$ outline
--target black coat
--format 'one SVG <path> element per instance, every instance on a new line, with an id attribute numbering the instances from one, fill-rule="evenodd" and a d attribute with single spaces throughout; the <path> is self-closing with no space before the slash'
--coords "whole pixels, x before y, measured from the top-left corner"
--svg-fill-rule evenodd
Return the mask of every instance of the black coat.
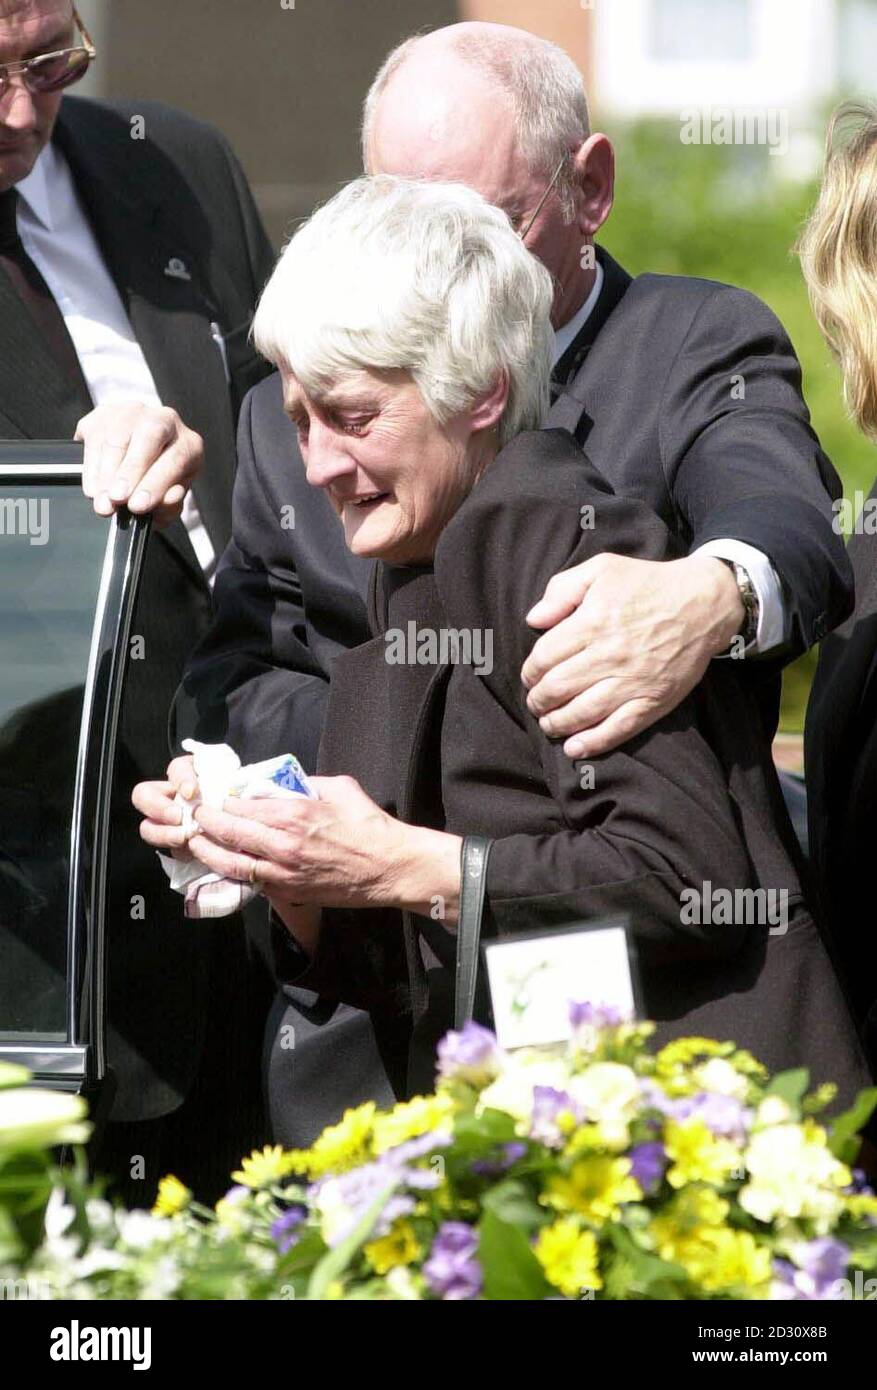
<path id="1" fill-rule="evenodd" d="M 856 604 L 854 615 L 823 643 L 809 702 L 805 731 L 805 750 L 810 854 L 824 912 L 873 1065 L 877 1070 L 877 945 L 870 866 L 877 823 L 877 569 L 873 525 L 873 509 L 877 504 L 876 484 L 859 533 L 852 535 L 847 549 L 855 572 Z"/>
<path id="2" fill-rule="evenodd" d="M 605 551 L 655 560 L 674 553 L 665 526 L 644 504 L 615 496 L 565 431 L 520 435 L 491 465 L 440 537 L 433 570 L 379 569 L 375 588 L 374 639 L 335 661 L 320 771 L 353 774 L 381 804 L 407 822 L 494 837 L 487 879 L 487 932 L 507 935 L 625 910 L 631 914 L 643 976 L 645 1014 L 659 1021 L 658 1041 L 691 1033 L 734 1039 L 774 1069 L 807 1064 L 814 1080 L 836 1080 L 846 1101 L 867 1078 L 849 1014 L 801 890 L 794 846 L 756 703 L 737 662 L 715 664 L 696 692 L 653 728 L 594 763 L 594 788 L 582 790 L 580 773 L 528 712 L 518 673 L 535 637 L 524 618 L 552 573 Z M 294 983 L 374 1011 L 390 1056 L 412 1024 L 406 1091 L 430 1086 L 435 1045 L 452 1021 L 454 935 L 437 921 L 390 912 L 329 912 L 315 959 Z M 478 674 L 473 665 L 388 662 L 388 630 L 407 632 L 411 621 L 420 629 L 493 633 L 492 669 Z M 770 890 L 787 894 L 786 929 L 770 936 L 768 921 L 748 922 L 741 906 L 730 925 L 686 924 L 681 894 L 706 882 L 715 890 Z M 595 506 L 594 529 L 582 530 L 580 507 Z"/>
<path id="3" fill-rule="evenodd" d="M 105 103 L 64 96 L 54 138 L 71 167 L 76 187 L 164 403 L 175 407 L 185 422 L 204 436 L 207 461 L 193 491 L 211 541 L 219 554 L 229 539 L 237 412 L 244 395 L 268 370 L 247 340 L 256 298 L 273 266 L 273 256 L 241 170 L 220 133 L 190 117 L 154 103 Z M 113 1119 L 149 1119 L 174 1109 L 186 1094 L 199 1065 L 211 991 L 211 964 L 219 950 L 242 951 L 241 925 L 187 924 L 152 851 L 141 842 L 129 794 L 136 781 L 159 775 L 168 761 L 167 714 L 186 659 L 211 616 L 210 592 L 183 525 L 177 522 L 150 537 L 141 593 L 131 632 L 144 638 L 145 656 L 131 662 L 123 709 L 114 796 L 108 912 L 109 1058 L 120 1082 Z M 9 439 L 68 438 L 92 402 L 70 385 L 34 328 L 28 312 L 0 274 L 0 436 Z M 225 338 L 230 382 L 211 330 L 216 322 Z M 182 259 L 190 279 L 164 274 L 171 257 Z M 132 116 L 145 118 L 145 139 L 132 139 Z M 134 896 L 145 898 L 145 918 L 131 917 Z M 217 974 L 229 978 L 227 963 Z"/>

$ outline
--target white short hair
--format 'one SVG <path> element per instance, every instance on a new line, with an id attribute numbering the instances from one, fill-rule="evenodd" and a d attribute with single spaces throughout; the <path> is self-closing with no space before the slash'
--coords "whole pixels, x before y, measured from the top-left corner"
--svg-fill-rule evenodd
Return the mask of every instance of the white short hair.
<path id="1" fill-rule="evenodd" d="M 556 44 L 519 29 L 499 24 L 462 23 L 428 34 L 409 37 L 390 52 L 372 82 L 363 106 L 361 133 L 363 166 L 369 169 L 371 145 L 379 101 L 393 77 L 423 42 L 444 41 L 452 53 L 495 82 L 511 101 L 518 144 L 533 173 L 550 178 L 563 158 L 579 148 L 590 135 L 590 115 L 584 79 L 572 58 Z M 567 221 L 574 215 L 574 191 L 570 175 L 565 169 L 557 183 Z"/>
<path id="2" fill-rule="evenodd" d="M 441 423 L 467 409 L 505 373 L 508 380 L 508 401 L 499 428 L 501 446 L 521 431 L 540 427 L 546 410 L 554 339 L 550 321 L 553 292 L 551 275 L 514 234 L 507 216 L 467 186 L 381 175 L 355 180 L 309 218 L 290 239 L 260 300 L 253 329 L 256 346 L 273 364 L 290 370 L 308 393 L 318 394 L 354 371 L 401 369 L 410 373 L 431 413 Z"/>

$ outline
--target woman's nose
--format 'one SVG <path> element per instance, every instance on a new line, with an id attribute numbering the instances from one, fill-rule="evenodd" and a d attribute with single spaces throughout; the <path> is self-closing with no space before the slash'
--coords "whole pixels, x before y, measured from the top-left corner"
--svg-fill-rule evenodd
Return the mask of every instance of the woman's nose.
<path id="1" fill-rule="evenodd" d="M 306 452 L 306 476 L 309 484 L 316 487 L 325 487 L 342 477 L 356 472 L 357 465 L 347 446 L 347 441 L 340 439 L 329 430 L 311 427 Z"/>

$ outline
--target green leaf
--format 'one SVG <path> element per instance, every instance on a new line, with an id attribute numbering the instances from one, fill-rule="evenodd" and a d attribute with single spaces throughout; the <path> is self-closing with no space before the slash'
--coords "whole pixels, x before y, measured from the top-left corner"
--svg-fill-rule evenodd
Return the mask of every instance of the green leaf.
<path id="1" fill-rule="evenodd" d="M 830 1151 L 841 1161 L 849 1164 L 855 1162 L 859 1147 L 859 1134 L 877 1106 L 877 1086 L 861 1091 L 851 1107 L 831 1122 L 829 1145 Z"/>
<path id="2" fill-rule="evenodd" d="M 626 1291 L 637 1296 L 647 1295 L 655 1298 L 655 1287 L 664 1284 L 672 1285 L 687 1282 L 688 1275 L 682 1266 L 667 1261 L 655 1254 L 642 1248 L 624 1227 L 616 1223 L 608 1227 L 608 1233 L 617 1251 L 621 1266 L 616 1279 L 624 1277 Z M 614 1292 L 611 1297 L 625 1296 Z M 611 1285 L 607 1278 L 607 1294 Z"/>
<path id="3" fill-rule="evenodd" d="M 397 1173 L 369 1207 L 349 1235 L 330 1250 L 318 1263 L 311 1276 L 306 1297 L 311 1301 L 325 1301 L 330 1284 L 339 1279 L 361 1247 L 370 1236 L 389 1198 L 400 1183 L 402 1175 Z"/>
<path id="4" fill-rule="evenodd" d="M 771 1081 L 766 1090 L 766 1095 L 776 1096 L 785 1101 L 796 1114 L 800 1111 L 801 1102 L 807 1090 L 809 1083 L 809 1072 L 805 1067 L 787 1070 L 776 1074 Z"/>
<path id="5" fill-rule="evenodd" d="M 543 1300 L 555 1292 L 548 1283 L 524 1232 L 513 1225 L 502 1220 L 488 1209 L 484 1214 L 479 1225 L 479 1256 L 484 1276 L 484 1294 L 487 1299 L 501 1301 L 526 1301 Z"/>
<path id="6" fill-rule="evenodd" d="M 544 1221 L 544 1213 L 525 1184 L 517 1179 L 508 1179 L 484 1194 L 482 1204 L 485 1211 L 489 1211 L 500 1220 L 524 1230 L 531 1231 L 542 1225 Z"/>

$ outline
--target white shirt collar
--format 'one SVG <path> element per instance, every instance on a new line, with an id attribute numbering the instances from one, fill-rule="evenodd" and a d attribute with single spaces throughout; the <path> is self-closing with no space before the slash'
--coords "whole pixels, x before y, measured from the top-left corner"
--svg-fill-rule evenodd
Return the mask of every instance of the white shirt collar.
<path id="1" fill-rule="evenodd" d="M 29 175 L 16 185 L 21 199 L 35 219 L 51 232 L 55 230 L 55 211 L 51 194 L 52 186 L 57 183 L 62 174 L 61 156 L 50 140 L 40 153 Z"/>
<path id="2" fill-rule="evenodd" d="M 555 346 L 554 363 L 556 364 L 570 345 L 578 335 L 591 313 L 596 303 L 603 285 L 604 274 L 602 266 L 597 260 L 595 271 L 595 278 L 591 291 L 581 307 L 571 320 L 555 331 Z"/>

